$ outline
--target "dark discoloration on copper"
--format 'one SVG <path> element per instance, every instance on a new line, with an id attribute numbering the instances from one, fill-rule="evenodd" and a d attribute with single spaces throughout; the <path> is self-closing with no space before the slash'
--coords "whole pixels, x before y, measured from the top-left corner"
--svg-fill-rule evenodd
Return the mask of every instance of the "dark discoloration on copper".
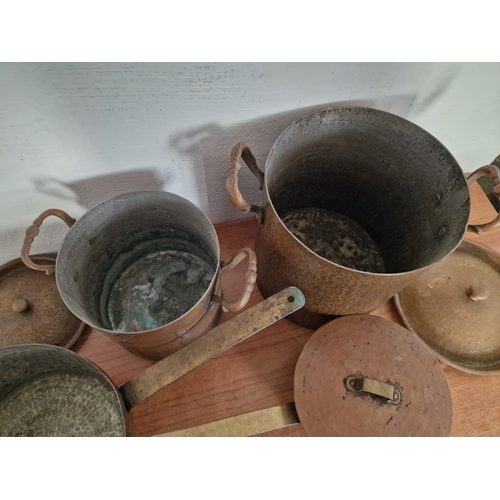
<path id="1" fill-rule="evenodd" d="M 305 208 L 292 211 L 284 215 L 281 219 L 289 231 L 300 241 L 318 255 L 328 260 L 352 269 L 364 271 L 383 273 L 385 269 L 382 256 L 375 242 L 363 228 L 349 218 L 326 209 Z"/>

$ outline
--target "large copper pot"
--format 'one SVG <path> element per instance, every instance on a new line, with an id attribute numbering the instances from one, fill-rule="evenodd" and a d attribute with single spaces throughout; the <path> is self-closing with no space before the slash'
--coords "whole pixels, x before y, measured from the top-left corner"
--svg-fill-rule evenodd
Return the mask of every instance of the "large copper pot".
<path id="1" fill-rule="evenodd" d="M 290 284 L 299 287 L 307 298 L 305 307 L 289 319 L 305 326 L 316 328 L 335 316 L 369 312 L 388 300 L 431 266 L 442 260 L 460 244 L 467 230 L 480 232 L 500 226 L 500 216 L 488 224 L 469 226 L 470 196 L 468 185 L 482 175 L 492 176 L 498 191 L 499 170 L 491 165 L 479 168 L 466 180 L 462 170 L 450 152 L 431 134 L 401 117 L 374 109 L 358 107 L 338 107 L 312 113 L 291 124 L 274 143 L 265 165 L 265 173 L 260 170 L 248 146 L 241 142 L 233 148 L 228 169 L 227 193 L 234 206 L 245 212 L 255 212 L 260 223 L 255 246 L 259 267 L 258 286 L 265 297 Z M 241 157 L 259 180 L 264 195 L 260 206 L 247 203 L 237 188 Z M 309 223 L 313 230 L 308 241 L 303 230 Z M 328 258 L 332 249 L 337 251 L 338 260 Z"/>

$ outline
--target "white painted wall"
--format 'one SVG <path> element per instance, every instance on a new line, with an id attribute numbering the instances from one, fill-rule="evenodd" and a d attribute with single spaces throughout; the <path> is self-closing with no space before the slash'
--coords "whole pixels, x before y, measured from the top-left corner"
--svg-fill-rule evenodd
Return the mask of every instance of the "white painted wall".
<path id="1" fill-rule="evenodd" d="M 122 192 L 147 189 L 161 189 L 177 193 L 198 205 L 214 223 L 237 219 L 242 215 L 228 203 L 225 193 L 225 170 L 231 146 L 242 140 L 249 144 L 261 165 L 279 134 L 294 120 L 314 110 L 337 104 L 365 105 L 393 112 L 422 126 L 444 143 L 456 157 L 463 169 L 468 171 L 491 161 L 500 153 L 500 64 L 494 63 L 305 63 L 131 64 L 78 63 L 0 64 L 0 264 L 18 257 L 26 228 L 46 208 L 61 208 L 77 218 L 101 201 Z M 58 250 L 67 231 L 62 221 L 48 219 L 34 245 L 34 254 Z M 245 170 L 240 181 L 241 189 L 248 201 L 260 200 L 256 180 Z"/>

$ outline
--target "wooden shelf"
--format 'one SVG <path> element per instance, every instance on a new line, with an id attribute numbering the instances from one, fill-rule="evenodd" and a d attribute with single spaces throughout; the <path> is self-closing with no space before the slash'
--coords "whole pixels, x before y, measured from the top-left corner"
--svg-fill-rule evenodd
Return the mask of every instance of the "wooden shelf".
<path id="1" fill-rule="evenodd" d="M 212 360 L 168 387 L 161 390 L 131 411 L 133 434 L 137 436 L 151 436 L 293 401 L 293 378 L 295 365 L 304 345 L 313 332 L 284 319 L 269 327 Z M 452 394 L 454 416 L 452 430 L 452 436 L 500 436 L 500 377 L 471 375 L 457 370 L 441 363 Z M 155 362 L 129 352 L 101 332 L 87 328 L 73 348 L 75 352 L 91 360 L 107 373 L 117 385 L 121 385 Z M 257 228 L 257 221 L 252 218 L 215 226 L 220 242 L 222 260 L 228 261 L 233 253 L 246 246 L 253 247 Z M 232 301 L 239 297 L 247 266 L 243 263 L 232 271 L 222 275 L 224 295 Z M 472 188 L 473 212 L 472 222 L 491 220 L 495 212 L 477 185 Z M 500 230 L 478 236 L 468 232 L 466 238 L 478 241 L 500 252 Z M 371 313 L 403 325 L 392 299 Z M 306 436 L 301 426 L 299 424 L 263 434 L 267 436 Z M 252 294 L 248 307 L 264 299 L 256 287 Z M 225 321 L 237 313 L 222 313 L 220 322 Z"/>

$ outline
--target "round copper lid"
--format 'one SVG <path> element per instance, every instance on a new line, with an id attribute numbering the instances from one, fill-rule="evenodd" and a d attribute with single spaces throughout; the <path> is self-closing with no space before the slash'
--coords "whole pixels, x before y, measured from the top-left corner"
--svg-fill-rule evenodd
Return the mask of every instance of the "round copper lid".
<path id="1" fill-rule="evenodd" d="M 84 323 L 74 316 L 67 308 L 60 297 L 54 274 L 48 275 L 42 272 L 29 269 L 21 260 L 17 259 L 0 267 L 0 348 L 21 344 L 30 344 L 34 343 L 55 345 L 68 348 L 75 342 L 85 327 Z M 32 260 L 39 264 L 54 264 L 56 259 L 52 256 L 35 256 Z"/>
<path id="2" fill-rule="evenodd" d="M 335 319 L 315 332 L 306 344 L 297 362 L 294 384 L 295 402 L 300 421 L 309 436 L 446 436 L 451 432 L 452 414 L 451 396 L 446 380 L 437 360 L 422 342 L 403 327 L 379 317 L 367 315 L 356 315 Z"/>
<path id="3" fill-rule="evenodd" d="M 500 255 L 484 245 L 470 241 L 463 241 L 458 249 L 413 282 L 395 297 L 396 306 L 406 326 L 423 340 L 439 359 L 450 365 L 463 371 L 479 374 L 500 374 Z"/>

